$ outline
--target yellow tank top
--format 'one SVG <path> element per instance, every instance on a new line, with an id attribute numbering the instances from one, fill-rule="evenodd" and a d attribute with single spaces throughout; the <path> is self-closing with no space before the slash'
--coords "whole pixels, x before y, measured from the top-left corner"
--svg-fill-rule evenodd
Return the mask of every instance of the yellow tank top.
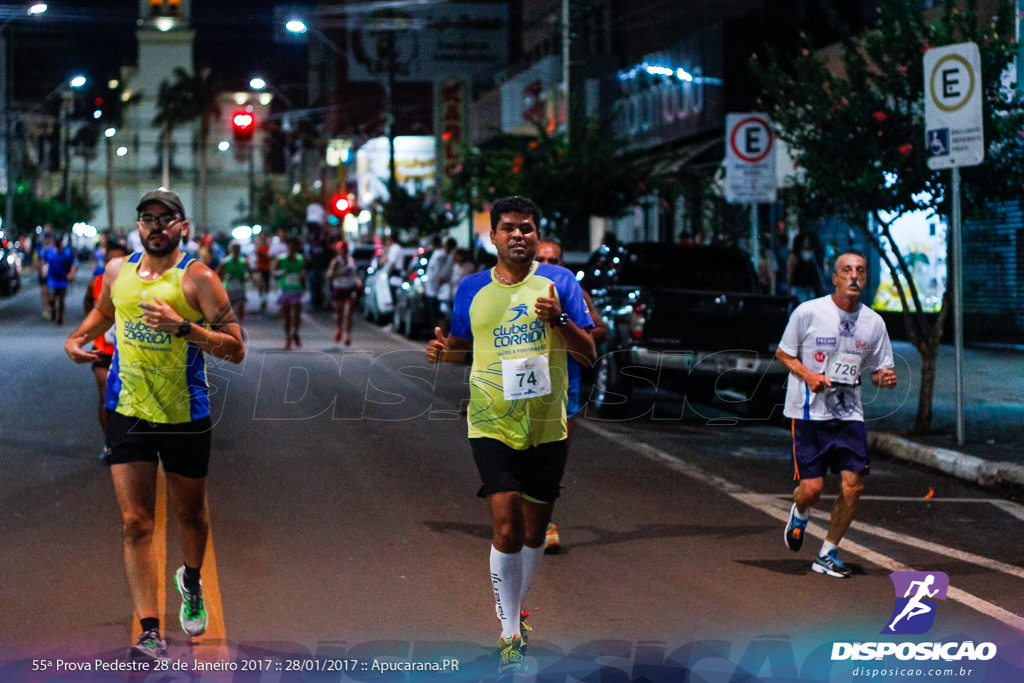
<path id="1" fill-rule="evenodd" d="M 143 252 L 135 252 L 124 264 L 111 289 L 111 296 L 115 311 L 115 349 L 107 382 L 106 408 L 127 416 L 138 417 L 151 422 L 174 424 L 189 422 L 209 416 L 209 403 L 204 354 L 198 347 L 174 335 L 173 331 L 156 331 L 144 323 L 141 302 L 156 297 L 168 303 L 179 315 L 195 324 L 203 324 L 202 315 L 187 303 L 182 288 L 182 282 L 186 269 L 193 259 L 184 255 L 178 264 L 153 281 L 142 280 L 136 271 Z"/>

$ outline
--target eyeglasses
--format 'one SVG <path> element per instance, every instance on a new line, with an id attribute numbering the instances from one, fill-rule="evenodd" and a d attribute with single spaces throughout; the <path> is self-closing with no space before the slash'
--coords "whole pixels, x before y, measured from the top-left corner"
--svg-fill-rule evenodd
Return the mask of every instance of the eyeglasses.
<path id="1" fill-rule="evenodd" d="M 158 224 L 162 227 L 168 227 L 180 220 L 177 214 L 166 213 L 160 215 L 142 214 L 138 216 L 138 221 L 149 227 L 152 227 Z"/>

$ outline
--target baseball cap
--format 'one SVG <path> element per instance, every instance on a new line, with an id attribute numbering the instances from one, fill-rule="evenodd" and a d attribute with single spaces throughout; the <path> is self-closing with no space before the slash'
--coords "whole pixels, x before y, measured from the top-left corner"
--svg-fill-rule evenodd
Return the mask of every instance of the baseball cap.
<path id="1" fill-rule="evenodd" d="M 161 204 L 170 210 L 180 214 L 184 219 L 185 213 L 180 197 L 175 193 L 163 188 L 159 188 L 144 194 L 136 208 L 137 212 L 141 210 L 144 205 L 154 202 Z"/>

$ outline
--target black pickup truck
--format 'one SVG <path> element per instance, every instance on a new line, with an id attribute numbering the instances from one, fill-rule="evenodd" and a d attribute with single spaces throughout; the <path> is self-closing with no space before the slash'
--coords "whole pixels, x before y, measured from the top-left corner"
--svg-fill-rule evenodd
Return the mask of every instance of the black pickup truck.
<path id="1" fill-rule="evenodd" d="M 748 415 L 764 419 L 780 417 L 787 372 L 773 357 L 795 302 L 791 297 L 760 294 L 758 282 L 748 255 L 735 247 L 686 246 L 658 243 L 635 243 L 612 247 L 602 246 L 583 267 L 581 283 L 610 327 L 608 341 L 599 352 L 589 404 L 600 413 L 635 418 L 651 411 L 650 390 L 668 389 L 700 402 L 715 398 Z"/>

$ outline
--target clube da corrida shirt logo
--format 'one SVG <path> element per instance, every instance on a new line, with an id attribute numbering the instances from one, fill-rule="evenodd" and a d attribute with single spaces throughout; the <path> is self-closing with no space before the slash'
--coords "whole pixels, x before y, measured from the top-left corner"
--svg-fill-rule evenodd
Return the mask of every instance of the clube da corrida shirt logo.
<path id="1" fill-rule="evenodd" d="M 142 319 L 145 314 L 141 314 L 135 318 L 127 320 L 124 325 L 123 335 L 124 339 L 150 345 L 165 345 L 170 346 L 172 342 L 172 337 L 170 333 L 156 330 L 148 326 Z"/>

